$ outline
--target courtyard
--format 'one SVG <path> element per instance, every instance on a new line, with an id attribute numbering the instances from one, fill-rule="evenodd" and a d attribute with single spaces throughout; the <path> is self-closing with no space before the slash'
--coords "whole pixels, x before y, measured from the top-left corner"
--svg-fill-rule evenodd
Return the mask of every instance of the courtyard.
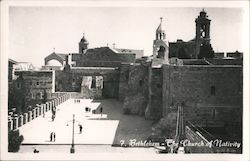
<path id="1" fill-rule="evenodd" d="M 72 135 L 73 115 L 75 115 L 74 137 L 74 141 L 77 152 L 117 152 L 123 153 L 124 152 L 134 152 L 138 151 L 147 152 L 154 152 L 153 148 L 134 147 L 128 148 L 124 148 L 132 139 L 137 142 L 144 141 L 151 133 L 151 129 L 153 122 L 149 120 L 146 120 L 142 117 L 135 115 L 124 115 L 122 112 L 122 105 L 118 100 L 112 99 L 95 100 L 91 99 L 80 99 L 77 103 L 75 99 L 71 99 L 56 107 L 56 116 L 54 121 L 52 121 L 52 112 L 48 111 L 44 116 L 42 115 L 27 124 L 26 124 L 19 128 L 20 132 L 24 137 L 24 140 L 20 149 L 19 153 L 33 152 L 34 147 L 41 152 L 68 152 L 72 142 Z M 50 141 L 50 135 L 53 131 L 55 134 L 55 141 Z M 80 132 L 79 125 L 82 125 L 82 132 Z M 87 106 L 91 110 L 85 111 Z M 102 115 L 100 110 L 101 106 L 103 110 Z"/>

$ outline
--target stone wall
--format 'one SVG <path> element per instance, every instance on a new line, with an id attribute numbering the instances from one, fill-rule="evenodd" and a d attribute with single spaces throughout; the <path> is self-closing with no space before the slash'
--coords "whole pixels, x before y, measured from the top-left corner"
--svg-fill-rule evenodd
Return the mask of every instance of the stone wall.
<path id="1" fill-rule="evenodd" d="M 107 98 L 116 98 L 118 97 L 119 85 L 119 70 L 116 68 L 105 68 L 99 67 L 101 68 L 89 67 L 75 67 L 77 68 L 72 68 L 68 71 L 56 71 L 56 91 L 61 92 L 81 92 L 81 88 L 82 80 L 83 76 L 102 76 L 103 78 L 103 82 L 102 97 Z"/>
<path id="2" fill-rule="evenodd" d="M 8 108 L 13 108 L 13 107 L 17 108 L 18 112 L 23 112 L 27 111 L 27 106 L 32 106 L 38 103 L 42 103 L 46 101 L 51 99 L 52 94 L 54 91 L 54 72 L 52 71 L 15 71 L 15 74 L 18 78 L 12 82 L 12 84 L 10 87 L 9 92 L 10 90 L 9 97 L 10 97 L 9 102 L 13 102 L 9 104 L 11 106 Z"/>
<path id="3" fill-rule="evenodd" d="M 81 87 L 81 93 L 84 99 L 85 98 L 102 98 L 103 81 L 103 80 L 102 76 L 83 76 Z"/>
<path id="4" fill-rule="evenodd" d="M 243 65 L 243 59 L 210 59 L 208 58 L 205 60 L 214 65 Z"/>
<path id="5" fill-rule="evenodd" d="M 162 68 L 154 68 L 150 67 L 149 70 L 149 85 L 148 83 L 149 89 L 149 99 L 147 107 L 145 113 L 145 118 L 148 119 L 160 119 L 162 116 L 163 109 L 162 108 L 162 89 L 163 79 Z"/>
<path id="6" fill-rule="evenodd" d="M 196 54 L 195 56 L 195 43 L 194 41 L 186 42 L 185 42 L 181 40 L 177 40 L 177 42 L 170 42 L 169 45 L 169 57 L 172 58 L 170 57 L 186 58 L 195 58 Z"/>
<path id="7" fill-rule="evenodd" d="M 141 64 L 137 63 L 139 64 L 134 64 L 128 65 L 130 64 L 125 64 L 121 67 L 119 89 L 119 99 L 124 101 L 123 107 L 124 113 L 129 114 L 135 114 L 144 115 L 147 104 L 148 98 L 148 72 L 149 64 L 145 63 L 146 64 Z"/>
<path id="8" fill-rule="evenodd" d="M 199 143 L 203 142 L 204 144 L 204 146 L 187 146 L 185 147 L 186 152 L 193 153 L 213 153 L 212 145 L 211 147 L 207 146 L 205 146 L 205 144 L 209 145 L 209 140 L 208 140 L 204 137 L 197 131 L 196 131 L 190 126 L 185 126 L 185 133 L 186 139 L 192 143 Z"/>
<path id="9" fill-rule="evenodd" d="M 63 94 L 58 97 L 44 103 L 38 104 L 27 111 L 21 114 L 14 114 L 11 112 L 9 112 L 8 119 L 8 131 L 15 130 L 33 120 L 38 117 L 45 117 L 46 113 L 50 111 L 55 107 L 66 101 L 71 98 L 70 95 L 71 94 Z"/>
<path id="10" fill-rule="evenodd" d="M 223 127 L 227 127 L 228 132 L 232 131 L 231 132 L 240 134 L 242 129 L 242 91 L 243 93 L 242 87 L 243 83 L 242 82 L 242 67 L 238 66 L 176 66 L 164 65 L 163 68 L 163 114 L 166 115 L 169 109 L 177 105 L 177 103 L 184 103 L 184 119 L 191 121 L 196 125 L 204 127 L 211 127 L 216 126 Z M 233 129 L 236 128 L 237 130 Z"/>
<path id="11" fill-rule="evenodd" d="M 222 137 L 217 137 L 206 132 L 205 133 L 194 126 L 190 124 L 186 126 L 185 127 L 185 132 L 186 140 L 190 141 L 192 143 L 199 143 L 203 142 L 204 144 L 205 145 L 207 144 L 208 146 L 187 146 L 185 147 L 185 151 L 189 153 L 234 153 L 238 154 L 242 153 L 242 141 L 238 140 L 235 140 L 231 138 L 225 139 L 220 138 Z M 224 143 L 228 142 L 235 143 L 235 142 L 239 143 L 240 146 L 239 147 L 227 146 L 221 146 L 220 148 L 220 141 L 224 142 Z"/>

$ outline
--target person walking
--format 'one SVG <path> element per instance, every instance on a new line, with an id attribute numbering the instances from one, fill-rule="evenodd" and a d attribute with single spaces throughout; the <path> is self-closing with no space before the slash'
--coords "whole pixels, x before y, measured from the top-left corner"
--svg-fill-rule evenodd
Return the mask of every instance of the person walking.
<path id="1" fill-rule="evenodd" d="M 54 143 L 56 139 L 56 135 L 54 131 L 53 133 L 53 139 Z"/>
<path id="2" fill-rule="evenodd" d="M 53 136 L 53 132 L 51 132 L 50 135 L 50 142 L 52 142 Z"/>
<path id="3" fill-rule="evenodd" d="M 54 120 L 54 116 L 53 113 L 51 117 L 53 123 Z"/>
<path id="4" fill-rule="evenodd" d="M 82 131 L 82 126 L 83 125 L 79 124 L 79 132 L 81 135 Z"/>
<path id="5" fill-rule="evenodd" d="M 102 118 L 103 108 L 104 107 L 100 107 L 100 110 L 101 116 Z"/>

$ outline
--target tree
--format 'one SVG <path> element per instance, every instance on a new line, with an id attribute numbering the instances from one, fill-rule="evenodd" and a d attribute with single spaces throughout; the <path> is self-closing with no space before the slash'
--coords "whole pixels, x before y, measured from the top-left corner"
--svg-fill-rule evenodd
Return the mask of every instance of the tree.
<path id="1" fill-rule="evenodd" d="M 22 135 L 19 134 L 19 130 L 15 130 L 13 131 L 9 131 L 8 134 L 8 152 L 18 152 L 21 144 L 24 139 Z"/>

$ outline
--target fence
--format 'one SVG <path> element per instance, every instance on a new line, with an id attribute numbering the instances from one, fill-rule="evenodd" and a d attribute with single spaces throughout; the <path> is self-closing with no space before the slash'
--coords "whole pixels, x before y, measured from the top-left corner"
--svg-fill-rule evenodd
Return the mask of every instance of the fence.
<path id="1" fill-rule="evenodd" d="M 9 131 L 18 129 L 18 128 L 27 123 L 42 115 L 51 110 L 55 107 L 66 101 L 71 98 L 71 94 L 65 94 L 61 96 L 54 99 L 43 104 L 37 104 L 37 106 L 31 110 L 26 113 L 25 113 L 18 115 L 16 114 L 12 116 L 8 116 L 8 129 Z"/>

